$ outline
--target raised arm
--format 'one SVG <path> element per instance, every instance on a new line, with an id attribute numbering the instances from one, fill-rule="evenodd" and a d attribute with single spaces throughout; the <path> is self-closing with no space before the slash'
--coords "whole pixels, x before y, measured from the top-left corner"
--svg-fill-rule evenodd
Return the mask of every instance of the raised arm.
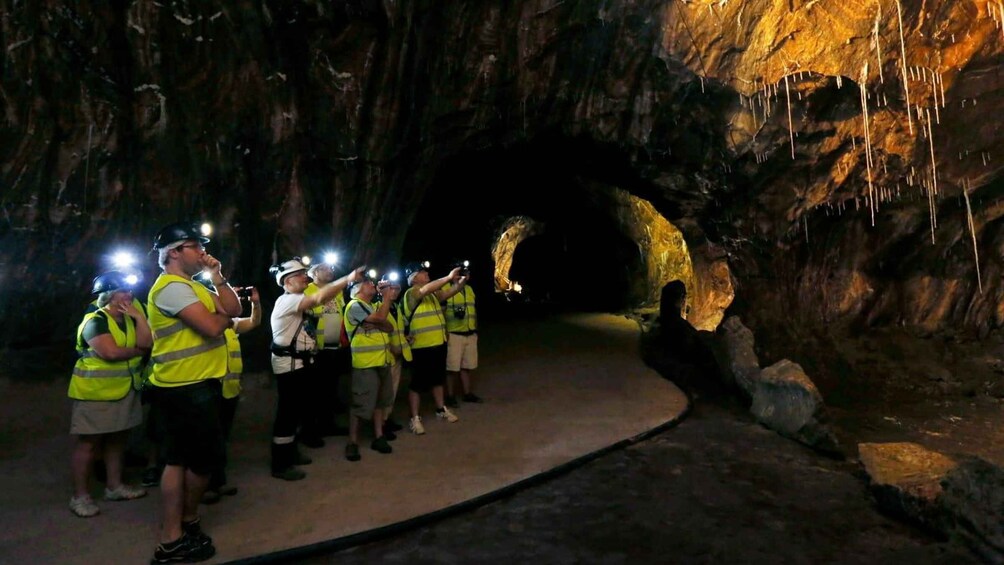
<path id="1" fill-rule="evenodd" d="M 304 312 L 318 306 L 325 304 L 337 296 L 337 294 L 345 289 L 349 283 L 362 279 L 362 274 L 365 270 L 365 266 L 360 266 L 346 275 L 329 283 L 324 286 L 319 288 L 318 292 L 303 298 L 297 308 L 298 312 Z"/>
<path id="2" fill-rule="evenodd" d="M 461 269 L 458 267 L 451 270 L 449 274 L 439 279 L 432 280 L 421 287 L 414 289 L 410 295 L 416 304 L 422 300 L 427 295 L 438 291 L 449 282 L 450 282 L 456 279 Z"/>

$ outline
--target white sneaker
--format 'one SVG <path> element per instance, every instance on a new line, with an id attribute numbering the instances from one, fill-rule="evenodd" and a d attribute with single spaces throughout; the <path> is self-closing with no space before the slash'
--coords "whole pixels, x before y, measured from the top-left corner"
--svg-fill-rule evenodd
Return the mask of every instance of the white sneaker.
<path id="1" fill-rule="evenodd" d="M 409 428 L 412 433 L 416 435 L 425 435 L 425 430 L 421 420 L 421 416 L 415 416 L 410 419 L 409 424 Z"/>
<path id="2" fill-rule="evenodd" d="M 100 513 L 99 509 L 90 496 L 85 495 L 83 496 L 71 498 L 69 505 L 70 510 L 76 515 L 83 518 L 92 517 Z"/>
<path id="3" fill-rule="evenodd" d="M 454 423 L 459 420 L 458 416 L 451 412 L 449 408 L 444 406 L 441 410 L 437 409 L 436 414 L 437 419 L 444 419 L 450 423 Z"/>

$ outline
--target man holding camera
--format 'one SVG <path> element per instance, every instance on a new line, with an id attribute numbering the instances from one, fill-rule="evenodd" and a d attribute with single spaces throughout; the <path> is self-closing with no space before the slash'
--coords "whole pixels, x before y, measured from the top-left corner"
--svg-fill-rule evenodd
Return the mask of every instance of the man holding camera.
<path id="1" fill-rule="evenodd" d="M 161 479 L 162 505 L 161 542 L 155 550 L 153 563 L 202 561 L 216 554 L 211 538 L 201 531 L 198 504 L 207 486 L 211 472 L 221 467 L 224 459 L 224 444 L 219 412 L 222 378 L 227 372 L 228 355 L 224 333 L 241 310 L 238 298 L 221 273 L 221 263 L 203 248 L 209 241 L 196 225 L 180 223 L 164 227 L 157 236 L 154 245 L 162 272 L 149 291 L 149 322 L 153 335 L 151 360 L 153 367 L 149 381 L 154 388 L 154 401 L 160 410 L 164 428 L 163 453 L 166 463 Z M 217 292 L 212 292 L 192 278 L 201 271 L 207 271 Z"/>
<path id="2" fill-rule="evenodd" d="M 298 452 L 296 444 L 297 435 L 311 391 L 313 364 L 316 342 L 304 329 L 307 311 L 331 300 L 347 286 L 361 276 L 362 267 L 319 288 L 317 292 L 308 296 L 304 294 L 308 283 L 307 268 L 297 257 L 272 267 L 276 282 L 286 292 L 277 299 L 271 316 L 272 338 L 272 368 L 276 378 L 278 398 L 271 450 L 271 472 L 273 477 L 290 481 L 303 479 L 307 474 L 295 466 L 308 464 L 312 461 Z"/>
<path id="3" fill-rule="evenodd" d="M 453 423 L 459 420 L 444 404 L 444 392 L 446 353 L 446 322 L 439 303 L 447 300 L 461 289 L 467 277 L 461 276 L 459 267 L 452 269 L 449 274 L 439 279 L 431 280 L 428 273 L 429 263 L 425 262 L 410 266 L 406 271 L 410 287 L 405 293 L 403 303 L 408 332 L 413 341 L 411 346 L 413 359 L 411 380 L 409 388 L 409 405 L 411 416 L 408 429 L 417 436 L 426 433 L 419 412 L 421 394 L 431 391 L 436 405 L 436 417 Z M 448 291 L 442 288 L 449 282 L 457 283 Z"/>
<path id="4" fill-rule="evenodd" d="M 316 318 L 316 339 L 318 351 L 316 356 L 315 385 L 316 398 L 314 402 L 313 413 L 308 420 L 311 426 L 316 429 L 311 431 L 318 437 L 330 435 L 346 435 L 347 431 L 337 425 L 338 414 L 346 411 L 345 405 L 339 398 L 340 380 L 343 376 L 348 375 L 351 368 L 351 356 L 349 348 L 340 346 L 340 335 L 343 313 L 346 303 L 344 292 L 339 292 L 333 299 L 311 310 L 311 315 Z M 319 288 L 333 281 L 335 277 L 334 265 L 326 263 L 316 263 L 306 272 L 311 279 L 304 293 L 309 296 L 317 292 Z"/>
<path id="5" fill-rule="evenodd" d="M 345 316 L 345 326 L 350 339 L 352 358 L 352 404 L 349 423 L 349 442 L 346 447 L 345 456 L 350 461 L 359 461 L 358 437 L 359 421 L 372 419 L 374 428 L 374 439 L 370 449 L 386 454 L 392 453 L 388 440 L 396 439 L 391 432 L 383 432 L 383 407 L 392 402 L 393 389 L 390 368 L 394 361 L 390 346 L 395 326 L 388 320 L 390 307 L 396 298 L 399 289 L 384 282 L 380 283 L 379 289 L 373 279 L 365 278 L 352 286 L 350 290 L 352 299 L 346 307 Z M 378 307 L 372 304 L 379 290 L 383 298 Z"/>
<path id="6" fill-rule="evenodd" d="M 460 268 L 464 280 L 456 285 L 459 289 L 443 303 L 448 334 L 446 367 L 447 375 L 446 387 L 447 391 L 446 405 L 453 407 L 457 407 L 456 380 L 460 381 L 462 400 L 468 403 L 480 403 L 484 401 L 471 391 L 471 372 L 477 368 L 478 356 L 477 312 L 474 292 L 470 285 L 469 263 L 465 261 L 456 265 Z M 443 288 L 445 294 L 453 289 L 453 283 L 447 283 Z"/>

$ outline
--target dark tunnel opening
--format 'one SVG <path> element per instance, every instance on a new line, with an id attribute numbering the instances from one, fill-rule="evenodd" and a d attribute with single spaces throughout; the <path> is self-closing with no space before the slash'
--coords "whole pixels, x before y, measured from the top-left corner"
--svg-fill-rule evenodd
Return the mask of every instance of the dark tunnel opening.
<path id="1" fill-rule="evenodd" d="M 547 136 L 533 142 L 507 148 L 461 154 L 443 163 L 428 191 L 405 239 L 401 261 L 431 260 L 433 277 L 445 275 L 451 262 L 462 258 L 472 261 L 473 286 L 483 300 L 500 307 L 517 303 L 547 305 L 549 309 L 580 311 L 619 311 L 629 306 L 628 291 L 633 277 L 644 276 L 637 246 L 620 229 L 601 198 L 590 198 L 586 184 L 613 187 L 631 186 L 639 182 L 621 153 L 588 141 Z M 491 251 L 506 220 L 514 216 L 527 216 L 544 225 L 543 233 L 525 240 L 516 249 L 510 277 L 520 283 L 524 292 L 511 302 L 496 292 L 493 283 L 494 264 Z"/>

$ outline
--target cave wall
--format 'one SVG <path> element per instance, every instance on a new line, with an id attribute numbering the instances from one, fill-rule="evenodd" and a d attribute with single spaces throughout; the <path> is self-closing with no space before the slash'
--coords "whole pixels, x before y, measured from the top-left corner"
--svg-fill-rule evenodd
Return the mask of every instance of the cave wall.
<path id="1" fill-rule="evenodd" d="M 0 127 L 0 309 L 3 343 L 46 341 L 71 332 L 75 316 L 36 323 L 20 304 L 33 303 L 45 312 L 83 301 L 86 288 L 111 243 L 146 249 L 159 225 L 181 218 L 207 219 L 218 226 L 213 249 L 237 279 L 267 285 L 266 266 L 277 257 L 334 240 L 353 261 L 395 260 L 434 173 L 444 160 L 467 151 L 501 148 L 546 136 L 608 147 L 626 160 L 631 181 L 617 185 L 650 203 L 669 221 L 693 220 L 729 261 L 740 293 L 771 293 L 743 303 L 766 311 L 774 301 L 800 310 L 792 318 L 815 324 L 835 317 L 889 323 L 1000 325 L 1000 242 L 1000 142 L 1002 25 L 998 4 L 981 0 L 776 1 L 533 1 L 508 3 L 327 1 L 205 2 L 0 0 L 0 99 L 5 117 Z M 973 255 L 964 251 L 968 223 L 958 196 L 968 187 L 985 284 L 973 285 Z M 904 99 L 898 6 L 902 13 L 909 106 Z M 926 223 L 938 211 L 934 244 Z M 866 122 L 860 84 L 870 107 Z"/>

